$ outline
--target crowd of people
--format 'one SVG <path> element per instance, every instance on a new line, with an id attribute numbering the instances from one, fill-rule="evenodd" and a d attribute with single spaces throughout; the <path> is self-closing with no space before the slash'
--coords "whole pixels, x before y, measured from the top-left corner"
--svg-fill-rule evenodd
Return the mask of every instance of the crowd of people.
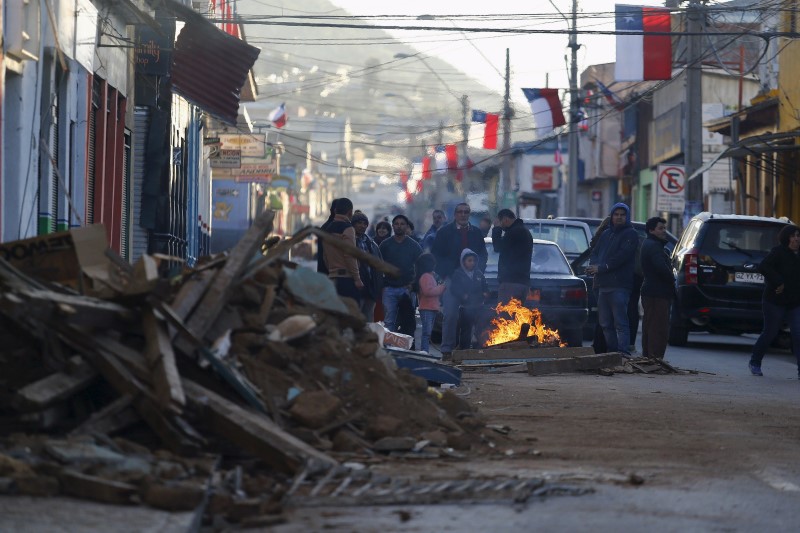
<path id="1" fill-rule="evenodd" d="M 484 274 L 488 254 L 484 239 L 491 233 L 492 245 L 498 253 L 498 301 L 506 302 L 514 298 L 524 301 L 528 292 L 533 244 L 531 234 L 510 209 L 501 209 L 494 220 L 483 218 L 477 227 L 470 222 L 471 208 L 466 202 L 455 206 L 452 223 L 442 209 L 433 211 L 430 229 L 418 236 L 411 221 L 403 213 L 371 225 L 367 215 L 355 209 L 350 198 L 340 198 L 332 201 L 329 218 L 321 229 L 398 268 L 400 276 L 388 276 L 336 248 L 318 241 L 318 271 L 331 278 L 339 295 L 354 299 L 369 322 L 382 320 L 386 329 L 415 337 L 417 308 L 421 321 L 420 351 L 429 352 L 433 325 L 439 312 L 443 313 L 440 351 L 444 360 L 450 358 L 454 349 L 466 349 L 482 343 L 480 337 L 487 323 L 487 286 Z M 644 313 L 642 323 L 642 356 L 664 359 L 668 338 L 670 310 L 675 291 L 675 278 L 666 246 L 666 219 L 654 216 L 645 223 L 646 237 L 642 241 L 631 223 L 630 209 L 625 203 L 616 203 L 591 240 L 587 273 L 593 277 L 591 288 L 597 294 L 598 326 L 593 344 L 597 352 L 619 352 L 631 356 L 638 328 L 640 294 Z M 800 344 L 800 229 L 790 224 L 779 234 L 780 244 L 772 250 L 760 267 L 766 279 L 763 303 L 764 329 L 755 345 L 749 365 L 752 373 L 760 377 L 763 355 L 784 321 L 789 323 L 797 355 Z"/>
<path id="2" fill-rule="evenodd" d="M 339 249 L 318 241 L 317 271 L 331 278 L 339 295 L 354 299 L 368 321 L 382 321 L 387 330 L 415 336 L 417 308 L 421 321 L 420 351 L 429 352 L 431 335 L 436 317 L 440 311 L 443 317 L 441 351 L 443 358 L 448 359 L 456 348 L 469 348 L 479 341 L 480 333 L 486 319 L 484 304 L 488 295 L 484 273 L 488 254 L 484 240 L 492 226 L 492 220 L 481 221 L 481 227 L 470 223 L 471 208 L 464 202 L 455 207 L 451 223 L 442 209 L 433 211 L 431 227 L 421 236 L 416 233 L 412 222 L 403 214 L 371 224 L 366 214 L 355 209 L 350 198 L 340 198 L 332 201 L 329 219 L 321 226 L 323 230 L 396 267 L 401 273 L 397 276 L 382 275 L 367 263 L 348 256 Z M 525 262 L 525 269 L 530 263 L 530 253 Z"/>

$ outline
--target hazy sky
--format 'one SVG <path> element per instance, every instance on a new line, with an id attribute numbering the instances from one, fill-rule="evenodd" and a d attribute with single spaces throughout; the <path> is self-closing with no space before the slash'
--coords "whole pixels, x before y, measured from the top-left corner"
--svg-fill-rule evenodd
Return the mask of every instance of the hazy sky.
<path id="1" fill-rule="evenodd" d="M 540 34 L 514 36 L 486 33 L 468 33 L 469 42 L 459 33 L 423 31 L 419 32 L 388 30 L 398 38 L 406 40 L 420 51 L 441 57 L 466 73 L 484 81 L 489 87 L 502 92 L 504 82 L 501 74 L 505 67 L 505 49 L 509 49 L 512 74 L 512 99 L 522 99 L 520 87 L 543 87 L 549 78 L 549 87 L 568 88 L 568 67 L 564 56 L 569 60 L 568 36 Z M 545 15 L 539 19 L 473 20 L 454 20 L 458 26 L 539 29 L 567 29 L 567 21 L 558 14 L 556 7 L 569 19 L 572 6 L 572 0 L 542 0 L 458 1 L 404 0 L 400 2 L 387 2 L 371 0 L 331 0 L 355 15 L 481 15 L 528 14 Z M 613 15 L 615 3 L 657 6 L 663 6 L 663 0 L 643 0 L 624 2 L 608 0 L 580 0 L 578 4 L 578 29 L 614 30 Z M 590 65 L 615 61 L 615 39 L 614 35 L 602 36 L 579 36 L 578 73 Z M 401 24 L 452 27 L 454 22 L 430 20 L 406 20 Z"/>

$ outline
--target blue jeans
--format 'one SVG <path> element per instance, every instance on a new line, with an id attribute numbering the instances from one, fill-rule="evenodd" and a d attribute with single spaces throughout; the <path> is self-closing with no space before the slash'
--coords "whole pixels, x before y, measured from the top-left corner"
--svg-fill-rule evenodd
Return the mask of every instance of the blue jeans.
<path id="1" fill-rule="evenodd" d="M 768 348 L 779 332 L 784 322 L 789 324 L 792 341 L 792 351 L 796 358 L 798 366 L 798 370 L 800 373 L 800 305 L 792 308 L 774 304 L 762 299 L 762 304 L 764 323 L 762 332 L 754 345 L 750 363 L 755 366 L 761 366 L 761 362 Z"/>
<path id="2" fill-rule="evenodd" d="M 630 336 L 628 316 L 628 305 L 631 290 L 621 289 L 614 289 L 610 291 L 599 290 L 598 299 L 598 320 L 605 337 L 608 352 L 621 352 L 629 354 Z"/>
<path id="3" fill-rule="evenodd" d="M 430 338 L 436 316 L 439 311 L 419 309 L 419 312 L 421 324 L 421 351 L 429 352 L 430 342 Z"/>
<path id="4" fill-rule="evenodd" d="M 405 287 L 399 287 L 385 286 L 382 297 L 382 301 L 384 308 L 384 324 L 387 330 L 391 332 L 395 332 L 397 323 L 398 311 L 400 301 L 403 296 L 408 294 L 409 290 Z"/>
<path id="5" fill-rule="evenodd" d="M 448 284 L 448 289 L 442 294 L 442 310 L 443 314 L 442 333 L 442 341 L 440 347 L 442 353 L 452 352 L 456 346 L 457 340 L 459 309 L 460 303 L 458 298 L 451 294 Z"/>

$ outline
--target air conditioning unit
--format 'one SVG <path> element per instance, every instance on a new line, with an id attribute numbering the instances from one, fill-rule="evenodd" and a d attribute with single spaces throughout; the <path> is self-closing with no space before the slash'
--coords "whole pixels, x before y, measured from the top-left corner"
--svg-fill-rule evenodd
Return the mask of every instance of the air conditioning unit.
<path id="1" fill-rule="evenodd" d="M 40 44 L 41 13 L 39 0 L 15 0 L 5 4 L 5 28 L 8 30 L 4 36 L 6 54 L 18 60 L 38 60 Z"/>

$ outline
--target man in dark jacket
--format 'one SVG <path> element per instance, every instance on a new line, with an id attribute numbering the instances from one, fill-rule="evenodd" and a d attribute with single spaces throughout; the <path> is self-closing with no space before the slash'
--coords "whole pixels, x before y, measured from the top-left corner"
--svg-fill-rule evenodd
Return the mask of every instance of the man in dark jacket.
<path id="1" fill-rule="evenodd" d="M 382 288 L 382 277 L 381 273 L 372 267 L 365 261 L 359 260 L 359 270 L 361 279 L 364 285 L 362 290 L 361 311 L 368 322 L 373 322 L 376 303 L 381 296 Z M 356 239 L 356 245 L 363 251 L 381 260 L 382 258 L 378 245 L 366 234 L 366 230 L 369 225 L 368 217 L 363 213 L 357 210 L 352 217 L 351 222 L 355 231 Z"/>
<path id="2" fill-rule="evenodd" d="M 478 258 L 477 270 L 484 272 L 488 255 L 483 236 L 479 228 L 469 223 L 470 211 L 469 204 L 461 203 L 455 207 L 454 216 L 454 222 L 445 225 L 437 231 L 431 251 L 436 259 L 436 272 L 445 282 L 449 286 L 451 276 L 456 269 L 460 268 L 461 254 L 463 250 L 468 248 L 474 251 Z M 446 290 L 442 297 L 442 311 L 443 315 L 441 352 L 445 358 L 450 356 L 457 341 L 459 302 L 452 297 L 450 291 Z"/>
<path id="3" fill-rule="evenodd" d="M 435 209 L 432 213 L 432 224 L 423 237 L 420 243 L 423 251 L 427 252 L 431 250 L 437 231 L 444 226 L 447 221 L 445 213 L 440 209 Z"/>
<path id="4" fill-rule="evenodd" d="M 492 232 L 492 242 L 494 250 L 499 254 L 498 265 L 498 302 L 507 303 L 513 298 L 519 299 L 523 304 L 526 300 L 530 285 L 530 272 L 533 247 L 532 237 L 522 220 L 517 218 L 510 209 L 501 209 L 498 213 Z"/>
<path id="5" fill-rule="evenodd" d="M 667 345 L 668 337 L 670 308 L 675 288 L 675 281 L 669 257 L 666 248 L 666 220 L 659 217 L 652 217 L 646 221 L 645 228 L 647 232 L 647 237 L 641 246 L 640 257 L 641 268 L 644 280 L 641 289 L 641 295 L 644 312 L 642 327 L 642 356 L 663 359 Z"/>
<path id="6" fill-rule="evenodd" d="M 598 291 L 598 320 L 603 330 L 609 352 L 620 352 L 630 355 L 629 341 L 630 335 L 627 311 L 634 280 L 635 255 L 638 244 L 637 232 L 631 225 L 629 207 L 623 203 L 617 203 L 611 208 L 611 224 L 608 230 L 602 233 L 590 256 L 590 264 L 585 271 L 594 277 L 594 286 Z"/>

